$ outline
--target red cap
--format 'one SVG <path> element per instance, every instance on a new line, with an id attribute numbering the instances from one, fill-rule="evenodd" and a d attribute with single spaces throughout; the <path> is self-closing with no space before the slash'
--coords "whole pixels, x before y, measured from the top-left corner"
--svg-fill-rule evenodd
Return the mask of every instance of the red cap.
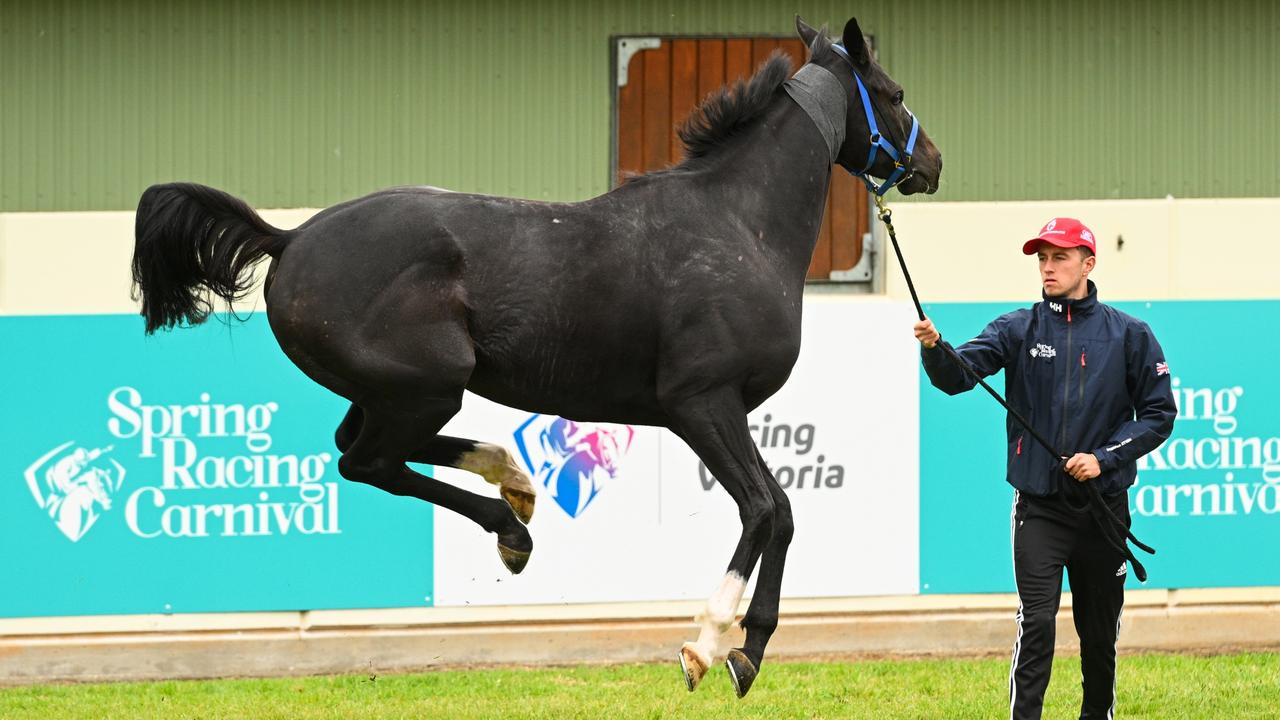
<path id="1" fill-rule="evenodd" d="M 1037 236 L 1027 241 L 1022 248 L 1025 255 L 1035 255 L 1041 242 L 1047 242 L 1059 247 L 1069 248 L 1074 247 L 1085 247 L 1096 254 L 1095 238 L 1091 230 L 1077 219 L 1064 217 L 1059 217 L 1050 220 L 1040 231 Z"/>

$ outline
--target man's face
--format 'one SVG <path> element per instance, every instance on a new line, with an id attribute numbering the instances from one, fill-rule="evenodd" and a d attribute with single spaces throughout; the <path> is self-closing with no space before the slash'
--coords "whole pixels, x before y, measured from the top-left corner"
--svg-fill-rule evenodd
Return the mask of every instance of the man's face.
<path id="1" fill-rule="evenodd" d="M 1079 248 L 1062 248 L 1043 241 L 1038 250 L 1039 267 L 1045 294 L 1049 296 L 1082 296 L 1079 291 L 1083 288 L 1087 288 L 1086 276 L 1094 268 L 1095 258 L 1091 256 L 1086 258 L 1085 253 Z"/>

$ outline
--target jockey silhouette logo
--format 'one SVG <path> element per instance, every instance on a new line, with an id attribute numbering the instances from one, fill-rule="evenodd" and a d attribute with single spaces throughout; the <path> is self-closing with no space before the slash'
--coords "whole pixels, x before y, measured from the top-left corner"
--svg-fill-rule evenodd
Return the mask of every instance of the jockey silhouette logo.
<path id="1" fill-rule="evenodd" d="M 74 443 L 69 441 L 54 448 L 28 467 L 24 474 L 29 489 L 37 504 L 46 511 L 57 528 L 72 542 L 76 542 L 84 536 L 104 511 L 111 509 L 113 495 L 122 487 L 126 469 L 113 459 L 97 463 L 113 446 L 95 449 L 77 448 L 65 453 Z"/>
<path id="2" fill-rule="evenodd" d="M 636 431 L 631 426 L 597 423 L 582 423 L 538 414 L 529 418 L 515 433 L 516 443 L 526 467 L 539 483 L 548 490 L 558 506 L 572 518 L 578 517 L 595 498 L 603 487 L 618 475 L 623 459 L 630 449 Z"/>

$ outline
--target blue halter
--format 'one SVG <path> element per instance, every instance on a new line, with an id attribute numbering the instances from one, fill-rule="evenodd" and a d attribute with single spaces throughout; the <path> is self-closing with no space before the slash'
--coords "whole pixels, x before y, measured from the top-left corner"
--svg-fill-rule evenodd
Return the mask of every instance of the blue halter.
<path id="1" fill-rule="evenodd" d="M 845 48 L 838 44 L 833 44 L 832 48 L 838 52 L 849 64 L 854 76 L 868 124 L 870 135 L 870 145 L 867 163 L 861 171 L 850 173 L 860 178 L 864 183 L 869 191 L 878 196 L 883 196 L 887 191 L 908 178 L 912 173 L 909 167 L 919 131 L 919 123 L 914 114 L 904 107 L 913 121 L 905 149 L 901 152 L 879 131 L 873 107 L 867 90 Z M 879 150 L 883 150 L 894 162 L 894 171 L 877 187 L 869 176 L 870 170 L 875 161 Z"/>

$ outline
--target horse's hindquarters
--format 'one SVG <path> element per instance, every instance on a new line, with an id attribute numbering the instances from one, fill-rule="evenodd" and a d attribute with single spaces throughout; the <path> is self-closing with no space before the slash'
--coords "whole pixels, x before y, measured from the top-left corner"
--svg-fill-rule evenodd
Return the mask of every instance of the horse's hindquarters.
<path id="1" fill-rule="evenodd" d="M 296 237 L 275 268 L 267 301 L 268 320 L 282 349 L 308 377 L 358 404 L 412 413 L 417 402 L 460 396 L 474 365 L 473 345 L 466 328 L 465 311 L 448 248 L 431 247 L 420 238 L 397 236 L 376 226 L 336 220 L 313 225 Z"/>

